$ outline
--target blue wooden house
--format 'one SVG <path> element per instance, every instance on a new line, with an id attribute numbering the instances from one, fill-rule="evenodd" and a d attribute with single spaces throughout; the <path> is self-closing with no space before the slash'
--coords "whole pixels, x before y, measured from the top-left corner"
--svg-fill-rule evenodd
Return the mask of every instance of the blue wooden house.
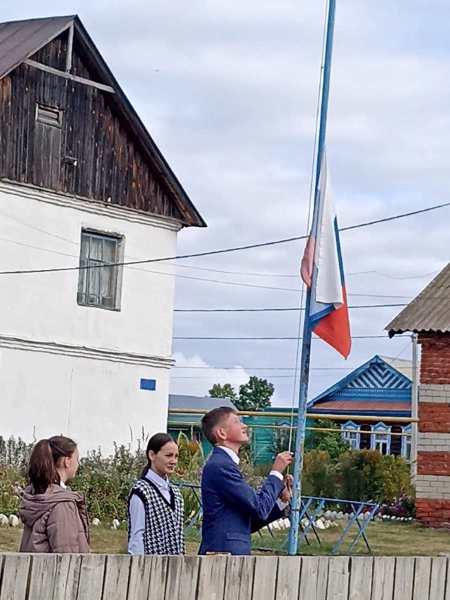
<path id="1" fill-rule="evenodd" d="M 384 454 L 401 455 L 408 459 L 410 455 L 410 436 L 392 436 L 391 433 L 410 433 L 411 425 L 393 421 L 392 418 L 411 417 L 412 370 L 410 361 L 389 358 L 376 355 L 375 356 L 319 395 L 308 403 L 308 412 L 320 414 L 350 415 L 349 421 L 339 421 L 343 435 L 351 447 L 357 449 L 377 449 Z M 360 416 L 380 417 L 378 422 L 352 421 L 351 415 Z M 389 422 L 382 421 L 386 417 L 390 417 Z"/>
<path id="2" fill-rule="evenodd" d="M 412 427 L 400 420 L 405 417 L 411 417 L 412 371 L 411 361 L 375 356 L 310 401 L 307 408 L 309 413 L 333 415 L 339 416 L 348 415 L 348 421 L 336 420 L 342 431 L 342 436 L 353 449 L 376 449 L 385 454 L 403 455 L 408 461 L 410 454 L 410 436 L 391 435 L 395 433 L 410 433 Z M 263 415 L 249 418 L 246 423 L 254 426 L 252 438 L 252 453 L 256 463 L 269 463 L 273 458 L 276 433 L 268 427 L 276 425 L 290 425 L 292 408 L 276 406 L 266 410 L 285 413 L 285 417 L 272 417 Z M 360 421 L 359 417 L 379 417 L 378 421 Z M 314 421 L 309 420 L 308 425 L 314 426 Z M 391 418 L 399 418 L 399 422 L 392 421 Z M 385 417 L 390 417 L 389 422 L 384 422 Z M 353 415 L 358 417 L 358 421 L 352 419 Z"/>

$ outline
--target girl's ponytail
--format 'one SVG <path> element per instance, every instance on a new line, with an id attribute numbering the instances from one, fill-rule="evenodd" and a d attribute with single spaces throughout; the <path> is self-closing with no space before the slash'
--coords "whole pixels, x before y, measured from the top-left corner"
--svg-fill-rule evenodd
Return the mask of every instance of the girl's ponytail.
<path id="1" fill-rule="evenodd" d="M 57 464 L 62 457 L 70 457 L 77 447 L 75 442 L 69 438 L 61 436 L 55 436 L 48 439 L 41 439 L 35 446 L 31 454 L 28 471 L 28 476 L 33 488 L 35 494 L 43 494 L 51 484 L 60 484 L 60 478 L 57 469 Z"/>

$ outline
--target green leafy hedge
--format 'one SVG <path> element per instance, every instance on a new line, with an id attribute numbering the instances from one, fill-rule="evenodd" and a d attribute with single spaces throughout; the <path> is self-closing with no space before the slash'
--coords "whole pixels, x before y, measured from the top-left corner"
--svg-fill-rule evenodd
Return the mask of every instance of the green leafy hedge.
<path id="1" fill-rule="evenodd" d="M 326 449 L 316 449 L 307 451 L 304 458 L 303 491 L 305 495 L 383 502 L 389 504 L 402 497 L 413 497 L 413 492 L 410 482 L 409 465 L 401 457 L 383 456 L 376 451 L 365 450 L 357 451 L 347 450 L 335 457 L 334 446 L 331 455 Z M 104 457 L 99 451 L 90 452 L 87 457 L 82 458 L 76 479 L 71 483 L 71 487 L 85 494 L 90 516 L 99 518 L 105 523 L 110 523 L 112 519 L 125 520 L 128 492 L 133 482 L 140 474 L 146 462 L 143 439 L 142 447 L 134 452 L 124 446 L 115 445 L 113 456 Z M 19 504 L 18 489 L 26 484 L 26 470 L 32 446 L 20 440 L 5 440 L 0 436 L 0 512 L 8 514 L 16 512 Z M 179 462 L 174 480 L 198 483 L 205 458 L 200 445 L 189 440 L 184 434 L 180 434 L 178 441 L 180 452 Z M 246 478 L 255 486 L 262 481 L 260 470 L 253 467 L 248 453 L 243 452 L 242 467 Z M 183 490 L 187 520 L 196 511 L 198 504 L 194 494 L 188 490 Z"/>
<path id="2" fill-rule="evenodd" d="M 384 456 L 374 450 L 364 450 L 358 451 L 348 450 L 333 459 L 326 450 L 311 450 L 305 454 L 304 473 L 304 491 L 305 495 L 333 497 L 344 499 L 390 503 L 403 496 L 413 496 L 414 492 L 410 480 L 410 468 L 403 458 L 395 456 Z"/>

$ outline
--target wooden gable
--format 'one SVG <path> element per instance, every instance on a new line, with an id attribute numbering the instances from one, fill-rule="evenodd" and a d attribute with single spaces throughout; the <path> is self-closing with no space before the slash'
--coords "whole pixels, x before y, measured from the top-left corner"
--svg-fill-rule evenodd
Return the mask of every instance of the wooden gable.
<path id="1" fill-rule="evenodd" d="M 323 392 L 307 404 L 310 412 L 346 411 L 350 413 L 367 412 L 399 412 L 410 411 L 412 383 L 410 379 L 376 354 L 372 359 L 359 367 L 334 385 Z"/>
<path id="2" fill-rule="evenodd" d="M 0 79 L 0 177 L 92 200 L 109 203 L 178 220 L 184 225 L 205 226 L 204 222 L 161 154 L 98 52 L 78 18 L 74 17 L 64 31 L 58 33 L 34 53 L 28 53 L 20 63 Z"/>

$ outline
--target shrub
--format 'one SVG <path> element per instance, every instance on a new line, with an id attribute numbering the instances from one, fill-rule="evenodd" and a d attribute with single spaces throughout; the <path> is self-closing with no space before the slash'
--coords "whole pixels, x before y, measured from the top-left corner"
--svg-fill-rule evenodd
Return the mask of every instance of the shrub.
<path id="1" fill-rule="evenodd" d="M 139 448 L 137 452 L 132 452 L 123 445 L 114 445 L 114 455 L 107 457 L 103 457 L 100 451 L 90 452 L 87 457 L 82 458 L 77 476 L 71 483 L 71 488 L 84 493 L 90 517 L 97 517 L 103 520 L 110 520 L 114 518 L 121 520 L 126 518 L 128 494 L 132 484 L 139 475 L 146 463 L 145 452 Z"/>
<path id="2" fill-rule="evenodd" d="M 410 468 L 409 464 L 405 462 L 403 458 L 396 456 L 382 456 L 383 485 L 383 500 L 390 503 L 395 502 L 399 498 L 411 498 L 413 494 L 413 487 L 411 483 Z"/>
<path id="3" fill-rule="evenodd" d="M 28 444 L 19 438 L 17 440 L 12 437 L 6 440 L 0 435 L 0 512 L 8 514 L 17 512 L 19 502 L 19 497 L 20 489 L 24 487 L 26 483 L 25 475 L 32 446 L 32 444 Z"/>
<path id="4" fill-rule="evenodd" d="M 177 439 L 177 443 L 179 448 L 179 457 L 176 472 L 176 479 L 191 482 L 199 482 L 200 478 L 201 470 L 205 460 L 202 447 L 200 443 L 190 439 L 181 431 Z"/>
<path id="5" fill-rule="evenodd" d="M 381 502 L 385 501 L 389 502 L 406 494 L 411 495 L 412 489 L 410 481 L 409 465 L 400 457 L 384 456 L 374 450 L 363 450 L 361 451 L 348 451 L 341 455 L 337 462 L 338 481 L 341 492 L 341 497 L 350 499 Z"/>
<path id="6" fill-rule="evenodd" d="M 336 496 L 336 478 L 335 467 L 331 460 L 327 451 L 321 450 L 313 450 L 304 454 L 303 478 L 302 479 L 303 495 L 312 496 L 319 496 L 332 498 Z"/>
<path id="7" fill-rule="evenodd" d="M 342 439 L 342 433 L 340 427 L 333 421 L 322 419 L 318 419 L 313 422 L 312 427 L 314 428 L 331 429 L 334 431 L 316 431 L 313 429 L 307 430 L 305 442 L 305 451 L 318 450 L 322 450 L 327 452 L 332 460 L 334 460 L 349 449 L 348 443 Z"/>
<path id="8" fill-rule="evenodd" d="M 0 466 L 0 513 L 4 513 L 8 515 L 12 513 L 16 513 L 19 505 L 19 495 L 21 488 L 23 488 L 26 482 L 25 479 L 20 471 L 11 467 L 6 467 Z"/>

